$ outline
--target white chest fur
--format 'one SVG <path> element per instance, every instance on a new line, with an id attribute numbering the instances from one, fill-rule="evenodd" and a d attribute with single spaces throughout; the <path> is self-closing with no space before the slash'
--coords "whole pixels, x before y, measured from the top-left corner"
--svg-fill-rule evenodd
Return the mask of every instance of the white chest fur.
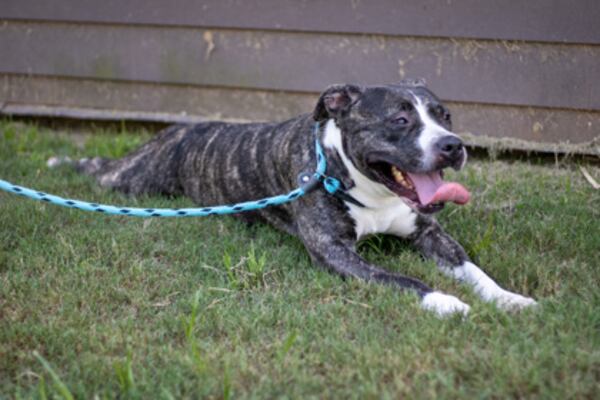
<path id="1" fill-rule="evenodd" d="M 414 211 L 392 192 L 383 185 L 369 179 L 359 171 L 355 167 L 343 151 L 341 132 L 333 120 L 329 120 L 326 125 L 323 143 L 325 147 L 336 150 L 344 163 L 355 185 L 348 193 L 367 207 L 363 208 L 347 202 L 351 215 L 355 222 L 355 227 L 357 238 L 374 233 L 387 233 L 402 236 L 407 236 L 414 232 L 416 228 L 415 223 L 416 215 Z"/>
<path id="2" fill-rule="evenodd" d="M 400 200 L 390 203 L 377 208 L 362 208 L 352 204 L 348 204 L 350 210 L 350 214 L 355 221 L 355 229 L 357 238 L 376 233 L 387 233 L 405 237 L 409 235 L 415 231 L 415 213 L 405 204 Z M 358 198 L 354 194 L 353 197 Z"/>

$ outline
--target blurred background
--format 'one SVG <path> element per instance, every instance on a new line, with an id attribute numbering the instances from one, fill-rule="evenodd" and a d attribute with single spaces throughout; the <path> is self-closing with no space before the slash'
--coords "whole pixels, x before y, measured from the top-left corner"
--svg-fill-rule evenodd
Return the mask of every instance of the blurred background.
<path id="1" fill-rule="evenodd" d="M 454 115 L 455 131 L 465 134 L 470 143 L 485 146 L 505 145 L 512 148 L 600 154 L 600 2 L 596 0 L 531 0 L 491 1 L 469 0 L 326 0 L 198 1 L 118 0 L 3 0 L 0 9 L 0 113 L 6 116 L 41 117 L 95 121 L 175 122 L 208 119 L 252 121 L 280 120 L 312 110 L 319 92 L 332 83 L 386 84 L 405 78 L 425 78 L 430 88 L 448 103 Z"/>

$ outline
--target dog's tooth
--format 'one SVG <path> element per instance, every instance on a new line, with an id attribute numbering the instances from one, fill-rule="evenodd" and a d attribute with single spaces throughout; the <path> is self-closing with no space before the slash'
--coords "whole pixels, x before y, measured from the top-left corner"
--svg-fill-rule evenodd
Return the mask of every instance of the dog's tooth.
<path id="1" fill-rule="evenodd" d="M 410 179 L 406 176 L 404 172 L 400 171 L 397 167 L 393 166 L 391 168 L 391 172 L 393 177 L 396 182 L 397 183 L 409 189 L 410 190 L 414 190 L 414 185 Z"/>
<path id="2" fill-rule="evenodd" d="M 397 181 L 400 181 L 405 187 L 411 190 L 414 190 L 414 185 L 410 179 L 402 172 L 400 172 L 401 178 L 398 180 L 397 178 Z"/>
<path id="3" fill-rule="evenodd" d="M 394 165 L 393 167 L 392 165 L 391 170 L 392 175 L 397 183 L 404 183 L 404 178 L 402 172 L 398 170 Z"/>

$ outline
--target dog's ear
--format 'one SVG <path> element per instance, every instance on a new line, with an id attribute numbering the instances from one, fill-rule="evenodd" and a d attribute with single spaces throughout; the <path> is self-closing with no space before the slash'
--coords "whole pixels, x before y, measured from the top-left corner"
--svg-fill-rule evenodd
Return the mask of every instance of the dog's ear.
<path id="1" fill-rule="evenodd" d="M 356 85 L 331 85 L 321 95 L 313 113 L 313 117 L 315 121 L 323 121 L 330 118 L 334 118 L 348 111 L 351 107 L 359 98 L 363 91 Z"/>
<path id="2" fill-rule="evenodd" d="M 400 86 L 415 87 L 425 87 L 427 86 L 426 79 L 424 78 L 405 78 L 407 79 L 403 79 L 396 84 Z"/>
<path id="3" fill-rule="evenodd" d="M 407 78 L 400 81 L 399 84 L 404 86 L 415 87 L 426 87 L 427 85 L 426 79 L 421 77 L 422 78 Z"/>

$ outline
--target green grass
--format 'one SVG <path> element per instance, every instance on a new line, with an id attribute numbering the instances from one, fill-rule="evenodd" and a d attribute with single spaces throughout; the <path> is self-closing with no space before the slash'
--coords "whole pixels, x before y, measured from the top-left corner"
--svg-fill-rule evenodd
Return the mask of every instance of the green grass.
<path id="1" fill-rule="evenodd" d="M 541 166 L 534 162 L 472 161 L 462 174 L 449 174 L 471 188 L 474 200 L 466 207 L 449 206 L 438 218 L 473 258 L 504 287 L 539 299 L 540 308 L 510 315 L 478 300 L 470 290 L 437 273 L 432 263 L 421 259 L 406 243 L 378 236 L 361 243 L 360 251 L 370 261 L 420 278 L 439 289 L 456 295 L 473 306 L 469 318 L 440 320 L 419 308 L 416 297 L 385 287 L 340 278 L 312 266 L 300 242 L 267 226 L 249 227 L 228 216 L 197 219 L 146 220 L 106 216 L 69 210 L 0 193 L 0 398 L 276 398 L 592 398 L 600 392 L 600 191 L 592 189 L 579 172 L 576 162 Z M 187 199 L 142 198 L 132 199 L 100 189 L 89 179 L 64 168 L 48 171 L 44 162 L 51 155 L 92 156 L 121 156 L 149 136 L 126 133 L 72 137 L 32 126 L 6 122 L 0 123 L 0 178 L 59 195 L 102 202 L 159 207 L 191 206 Z M 591 174 L 600 180 L 600 168 L 586 165 Z"/>

